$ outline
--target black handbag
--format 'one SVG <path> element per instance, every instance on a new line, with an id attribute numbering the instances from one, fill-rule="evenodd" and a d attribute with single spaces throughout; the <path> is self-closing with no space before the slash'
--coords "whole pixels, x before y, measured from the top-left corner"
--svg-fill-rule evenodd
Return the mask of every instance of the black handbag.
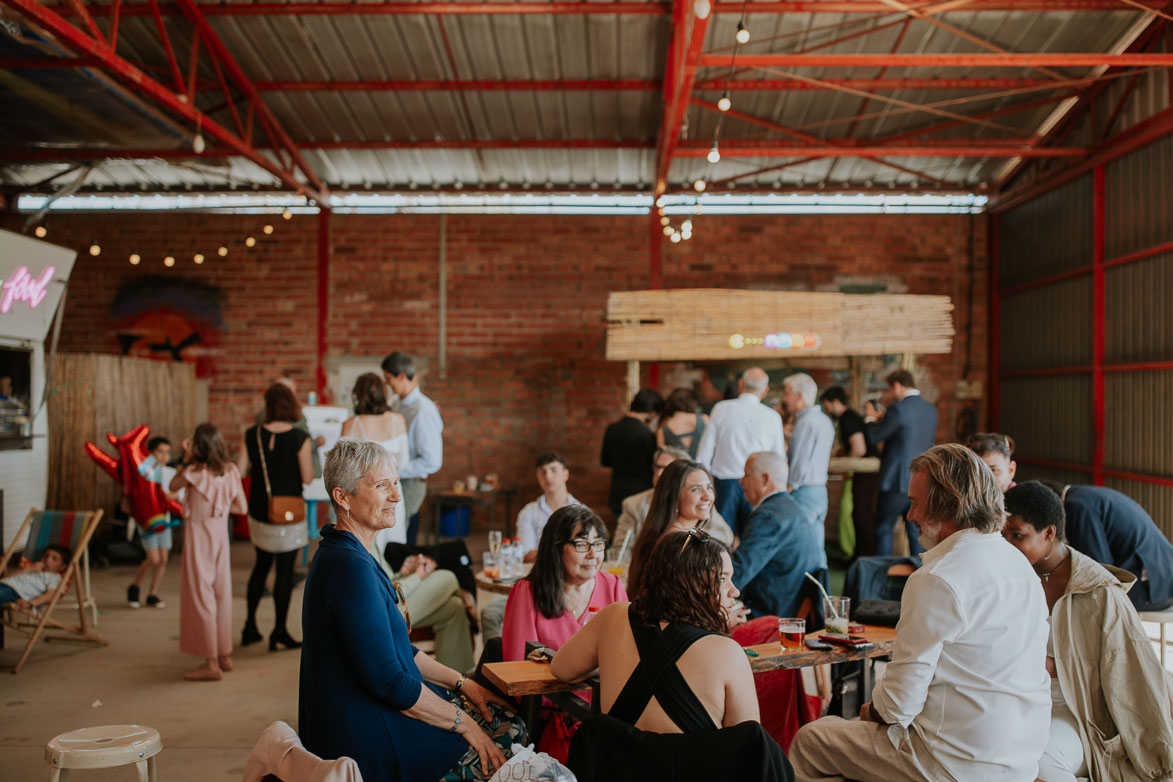
<path id="1" fill-rule="evenodd" d="M 900 601 L 870 600 L 863 600 L 858 603 L 854 612 L 854 620 L 860 624 L 895 627 L 900 617 L 901 605 Z"/>

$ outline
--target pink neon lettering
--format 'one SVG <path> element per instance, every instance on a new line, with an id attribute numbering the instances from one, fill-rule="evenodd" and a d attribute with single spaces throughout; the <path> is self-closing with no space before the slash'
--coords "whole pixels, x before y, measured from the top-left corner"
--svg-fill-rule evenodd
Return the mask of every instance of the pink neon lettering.
<path id="1" fill-rule="evenodd" d="M 0 300 L 0 313 L 8 313 L 14 301 L 20 301 L 27 302 L 31 308 L 36 308 L 43 300 L 47 294 L 47 285 L 52 280 L 56 267 L 48 266 L 39 280 L 33 279 L 29 273 L 27 267 L 22 266 L 15 270 L 12 276 L 3 286 L 4 291 L 2 300 Z"/>

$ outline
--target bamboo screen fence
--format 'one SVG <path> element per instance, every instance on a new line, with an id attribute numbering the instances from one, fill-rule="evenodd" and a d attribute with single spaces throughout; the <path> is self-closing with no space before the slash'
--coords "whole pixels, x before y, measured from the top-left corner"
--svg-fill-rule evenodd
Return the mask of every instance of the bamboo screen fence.
<path id="1" fill-rule="evenodd" d="M 102 508 L 111 514 L 120 497 L 120 487 L 85 454 L 83 445 L 88 440 L 115 457 L 118 453 L 105 437 L 107 433 L 122 435 L 140 424 L 148 424 L 152 436 L 164 436 L 170 440 L 177 455 L 183 438 L 189 437 L 196 425 L 196 400 L 194 364 L 158 361 L 102 354 L 59 354 L 53 365 L 48 403 L 49 425 L 49 460 L 48 507 L 56 509 L 85 509 Z"/>
<path id="2" fill-rule="evenodd" d="M 938 354 L 951 352 L 954 332 L 951 299 L 947 296 L 899 294 L 850 294 L 819 292 L 763 291 L 719 289 L 612 292 L 608 297 L 606 358 L 610 360 L 651 361 L 726 360 L 756 358 L 798 358 L 808 356 L 862 356 L 886 354 Z"/>

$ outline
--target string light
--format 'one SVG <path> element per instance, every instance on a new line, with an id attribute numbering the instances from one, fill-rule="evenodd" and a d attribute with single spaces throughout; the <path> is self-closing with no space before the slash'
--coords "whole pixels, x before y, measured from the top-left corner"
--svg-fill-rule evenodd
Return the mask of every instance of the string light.
<path id="1" fill-rule="evenodd" d="M 220 257 L 225 257 L 228 253 L 228 247 L 223 245 L 218 248 L 217 253 Z"/>
<path id="2" fill-rule="evenodd" d="M 723 112 L 729 111 L 732 105 L 730 95 L 727 89 L 717 103 L 718 109 Z"/>
<path id="3" fill-rule="evenodd" d="M 693 187 L 695 191 L 699 192 L 703 192 L 706 187 L 706 182 L 702 179 L 697 179 L 694 183 Z"/>
<path id="4" fill-rule="evenodd" d="M 206 257 L 201 253 L 196 253 L 193 257 L 193 262 L 198 265 L 203 263 Z"/>
<path id="5" fill-rule="evenodd" d="M 136 253 L 132 253 L 129 257 L 129 261 L 131 265 L 139 265 L 141 261 L 141 256 Z"/>
<path id="6" fill-rule="evenodd" d="M 256 243 L 256 239 L 252 236 L 248 236 L 244 242 L 247 247 L 253 247 Z"/>
<path id="7" fill-rule="evenodd" d="M 35 229 L 34 233 L 36 237 L 40 238 L 44 238 L 48 233 L 47 228 L 43 225 L 38 225 Z"/>
<path id="8" fill-rule="evenodd" d="M 674 229 L 669 225 L 665 225 L 663 228 L 663 232 L 665 236 L 670 236 L 674 234 Z"/>
<path id="9" fill-rule="evenodd" d="M 206 148 L 206 143 L 204 137 L 198 131 L 193 138 L 192 147 L 195 155 L 202 155 Z"/>
<path id="10" fill-rule="evenodd" d="M 175 258 L 172 256 L 166 256 L 163 261 L 164 265 L 167 267 L 173 267 L 175 264 Z"/>
<path id="11" fill-rule="evenodd" d="M 99 256 L 101 252 L 101 248 L 98 243 L 94 242 L 89 248 L 89 254 L 94 257 Z"/>
<path id="12" fill-rule="evenodd" d="M 662 216 L 660 221 L 662 226 L 668 226 L 671 222 L 670 218 L 666 216 Z"/>
<path id="13" fill-rule="evenodd" d="M 263 232 L 267 235 L 271 235 L 274 231 L 274 227 L 270 224 L 266 224 L 263 228 Z"/>
<path id="14" fill-rule="evenodd" d="M 749 42 L 750 38 L 750 34 L 744 23 L 744 22 L 739 21 L 735 35 L 735 39 L 738 44 L 745 44 Z"/>
<path id="15" fill-rule="evenodd" d="M 283 211 L 281 216 L 285 220 L 290 220 L 294 214 L 288 208 Z"/>
<path id="16" fill-rule="evenodd" d="M 719 162 L 721 158 L 720 152 L 718 146 L 718 144 L 715 139 L 714 142 L 707 156 L 707 159 L 710 164 L 715 164 Z"/>
<path id="17" fill-rule="evenodd" d="M 670 237 L 671 242 L 675 244 L 679 243 L 681 240 L 681 234 L 674 231 Z"/>

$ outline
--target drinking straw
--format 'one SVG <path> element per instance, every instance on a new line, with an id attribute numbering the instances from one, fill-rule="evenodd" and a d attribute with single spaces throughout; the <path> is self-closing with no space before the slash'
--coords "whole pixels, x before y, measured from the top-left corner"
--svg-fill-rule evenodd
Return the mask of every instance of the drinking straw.
<path id="1" fill-rule="evenodd" d="M 826 601 L 826 603 L 831 609 L 835 619 L 840 618 L 830 597 L 819 581 L 808 572 L 804 573 L 805 577 L 811 580 L 815 584 Z"/>
<path id="2" fill-rule="evenodd" d="M 630 541 L 632 534 L 632 530 L 628 530 L 622 543 L 618 557 L 618 561 L 622 562 L 626 549 Z"/>

